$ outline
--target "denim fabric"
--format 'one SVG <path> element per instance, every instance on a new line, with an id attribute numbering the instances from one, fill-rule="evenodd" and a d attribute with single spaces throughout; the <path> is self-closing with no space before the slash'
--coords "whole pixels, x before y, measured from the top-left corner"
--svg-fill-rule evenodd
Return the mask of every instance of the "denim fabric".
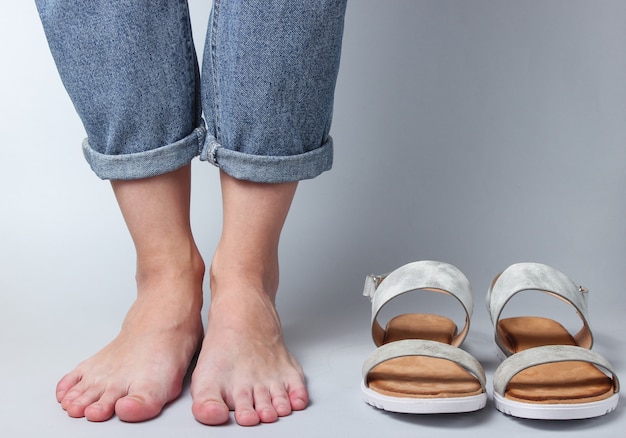
<path id="1" fill-rule="evenodd" d="M 236 178 L 261 182 L 285 182 L 315 177 L 332 166 L 332 140 L 329 135 L 335 84 L 339 63 L 346 0 L 215 0 L 210 17 L 201 79 L 192 39 L 187 0 L 36 0 L 45 32 L 62 80 L 85 127 L 87 138 L 82 145 L 85 157 L 97 175 L 104 179 L 137 179 L 161 174 L 184 166 L 198 155 Z"/>

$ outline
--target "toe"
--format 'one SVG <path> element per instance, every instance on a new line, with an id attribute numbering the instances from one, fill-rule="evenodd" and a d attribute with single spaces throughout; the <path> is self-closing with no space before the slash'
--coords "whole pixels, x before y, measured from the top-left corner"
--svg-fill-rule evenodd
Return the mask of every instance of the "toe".
<path id="1" fill-rule="evenodd" d="M 287 392 L 283 389 L 276 391 L 272 391 L 272 397 L 271 402 L 275 411 L 279 417 L 282 417 L 290 415 L 292 411 L 291 403 L 288 397 Z"/>
<path id="2" fill-rule="evenodd" d="M 62 402 L 62 406 L 69 416 L 73 418 L 80 418 L 84 417 L 84 413 L 85 409 L 89 404 L 81 404 L 79 399 L 69 402 Z"/>
<path id="3" fill-rule="evenodd" d="M 127 422 L 139 422 L 151 419 L 159 415 L 165 402 L 139 394 L 131 394 L 119 399 L 115 404 L 115 412 L 120 419 L 121 420 Z"/>
<path id="4" fill-rule="evenodd" d="M 278 414 L 272 402 L 273 401 L 269 391 L 264 387 L 254 390 L 254 407 L 260 421 L 264 423 L 268 423 L 275 422 L 278 418 Z"/>
<path id="5" fill-rule="evenodd" d="M 70 406 L 78 399 L 84 394 L 85 390 L 75 387 L 64 393 L 63 397 L 59 401 L 63 409 L 67 411 Z"/>
<path id="6" fill-rule="evenodd" d="M 102 394 L 102 392 L 97 388 L 90 388 L 81 393 L 79 389 L 75 388 L 68 392 L 66 397 L 62 400 L 61 405 L 67 412 L 70 417 L 79 418 L 84 417 L 86 408 L 99 400 Z"/>
<path id="7" fill-rule="evenodd" d="M 260 420 L 259 416 L 254 408 L 248 405 L 237 408 L 235 410 L 234 416 L 237 423 L 241 426 L 254 426 L 259 424 L 261 420 Z"/>
<path id="8" fill-rule="evenodd" d="M 86 407 L 84 411 L 84 415 L 87 420 L 94 422 L 101 422 L 109 420 L 113 416 L 114 412 L 114 402 L 109 401 L 101 399 L 100 400 Z"/>
<path id="9" fill-rule="evenodd" d="M 115 414 L 115 405 L 118 400 L 126 394 L 126 390 L 121 387 L 119 388 L 111 387 L 103 392 L 98 399 L 85 408 L 84 415 L 89 421 L 100 422 L 110 419 Z"/>
<path id="10" fill-rule="evenodd" d="M 205 392 L 205 393 L 198 396 L 194 396 L 194 401 L 192 405 L 192 412 L 197 421 L 207 425 L 219 425 L 228 422 L 230 417 L 230 409 L 221 397 L 219 393 L 214 394 Z"/>
<path id="11" fill-rule="evenodd" d="M 261 420 L 257 412 L 254 407 L 254 403 L 252 393 L 248 391 L 239 391 L 234 400 L 235 411 L 234 415 L 237 423 L 242 426 L 253 426 L 258 424 Z"/>
<path id="12" fill-rule="evenodd" d="M 304 386 L 295 388 L 289 392 L 289 398 L 292 409 L 297 411 L 302 410 L 306 408 L 309 402 L 308 392 Z"/>
<path id="13" fill-rule="evenodd" d="M 62 402 L 66 397 L 71 390 L 81 381 L 78 375 L 68 374 L 61 379 L 58 383 L 56 387 L 56 397 L 58 402 Z"/>
<path id="14" fill-rule="evenodd" d="M 201 402 L 194 402 L 192 406 L 192 412 L 197 421 L 207 425 L 218 425 L 226 423 L 230 419 L 229 409 L 223 401 L 219 400 L 208 400 Z"/>

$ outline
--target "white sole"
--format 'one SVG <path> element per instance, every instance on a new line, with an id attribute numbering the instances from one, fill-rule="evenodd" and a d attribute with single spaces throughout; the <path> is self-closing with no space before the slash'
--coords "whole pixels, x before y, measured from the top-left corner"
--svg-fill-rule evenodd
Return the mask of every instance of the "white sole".
<path id="1" fill-rule="evenodd" d="M 494 400 L 496 408 L 500 411 L 508 415 L 520 418 L 551 420 L 564 420 L 583 419 L 597 417 L 607 414 L 614 410 L 618 403 L 619 395 L 617 393 L 607 399 L 594 402 L 574 404 L 540 404 L 526 403 L 510 400 L 498 394 L 494 394 Z"/>
<path id="2" fill-rule="evenodd" d="M 391 412 L 413 414 L 431 414 L 454 413 L 471 412 L 479 410 L 485 407 L 487 399 L 487 394 L 485 393 L 473 396 L 448 398 L 422 398 L 394 397 L 380 394 L 366 387 L 362 381 L 361 390 L 363 398 L 366 403 L 379 409 Z"/>

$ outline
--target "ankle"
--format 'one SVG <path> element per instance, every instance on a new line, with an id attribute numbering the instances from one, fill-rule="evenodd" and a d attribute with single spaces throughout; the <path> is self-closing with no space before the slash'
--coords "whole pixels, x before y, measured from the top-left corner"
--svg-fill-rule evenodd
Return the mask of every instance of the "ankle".
<path id="1" fill-rule="evenodd" d="M 185 319 L 201 314 L 203 302 L 203 293 L 202 288 L 205 270 L 205 266 L 200 254 L 194 245 L 193 250 L 159 254 L 152 257 L 138 258 L 136 275 L 137 291 L 137 301 L 142 304 L 138 307 L 148 309 L 154 312 L 160 312 L 167 311 L 175 325 Z"/>
<path id="2" fill-rule="evenodd" d="M 154 281 L 160 281 L 164 278 L 173 276 L 178 277 L 182 276 L 189 277 L 201 282 L 205 273 L 205 265 L 201 255 L 193 241 L 186 244 L 182 242 L 176 245 L 148 252 L 138 253 L 137 258 L 137 264 L 136 279 L 138 284 L 147 283 Z"/>
<path id="3" fill-rule="evenodd" d="M 224 291 L 229 294 L 239 291 L 247 293 L 258 293 L 268 297 L 274 302 L 278 286 L 279 278 L 278 259 L 277 254 L 265 257 L 248 257 L 244 254 L 229 256 L 220 244 L 212 261 L 209 271 L 210 285 L 213 297 Z"/>

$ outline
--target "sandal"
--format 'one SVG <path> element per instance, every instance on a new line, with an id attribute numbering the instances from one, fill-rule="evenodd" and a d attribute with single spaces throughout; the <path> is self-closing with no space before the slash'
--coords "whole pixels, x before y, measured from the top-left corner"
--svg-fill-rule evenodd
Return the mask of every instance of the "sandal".
<path id="1" fill-rule="evenodd" d="M 495 407 L 502 412 L 515 417 L 537 419 L 580 419 L 601 416 L 614 410 L 618 402 L 619 382 L 611 364 L 601 356 L 591 351 L 593 339 L 589 324 L 587 305 L 587 290 L 574 284 L 567 276 L 548 266 L 536 263 L 519 263 L 508 268 L 494 279 L 487 295 L 487 303 L 490 316 L 495 328 L 495 341 L 501 358 L 507 357 L 497 369 L 493 378 Z M 535 316 L 520 316 L 501 319 L 503 309 L 513 296 L 520 292 L 530 290 L 539 291 L 560 299 L 573 306 L 582 321 L 582 327 L 578 333 L 572 335 L 558 322 L 553 319 Z"/>
<path id="2" fill-rule="evenodd" d="M 484 408 L 487 398 L 484 369 L 474 357 L 459 348 L 469 330 L 469 322 L 473 307 L 472 292 L 467 278 L 456 268 L 448 264 L 432 261 L 421 261 L 405 265 L 385 276 L 367 276 L 363 294 L 372 300 L 372 336 L 377 348 L 364 362 L 361 388 L 364 401 L 377 408 L 392 412 L 421 414 L 436 413 L 469 412 Z M 397 316 L 391 319 L 383 330 L 377 319 L 382 308 L 393 299 L 409 292 L 423 296 L 424 292 L 439 293 L 454 297 L 463 307 L 465 314 L 465 326 L 459 333 L 456 324 L 450 319 L 440 315 L 410 313 Z"/>

